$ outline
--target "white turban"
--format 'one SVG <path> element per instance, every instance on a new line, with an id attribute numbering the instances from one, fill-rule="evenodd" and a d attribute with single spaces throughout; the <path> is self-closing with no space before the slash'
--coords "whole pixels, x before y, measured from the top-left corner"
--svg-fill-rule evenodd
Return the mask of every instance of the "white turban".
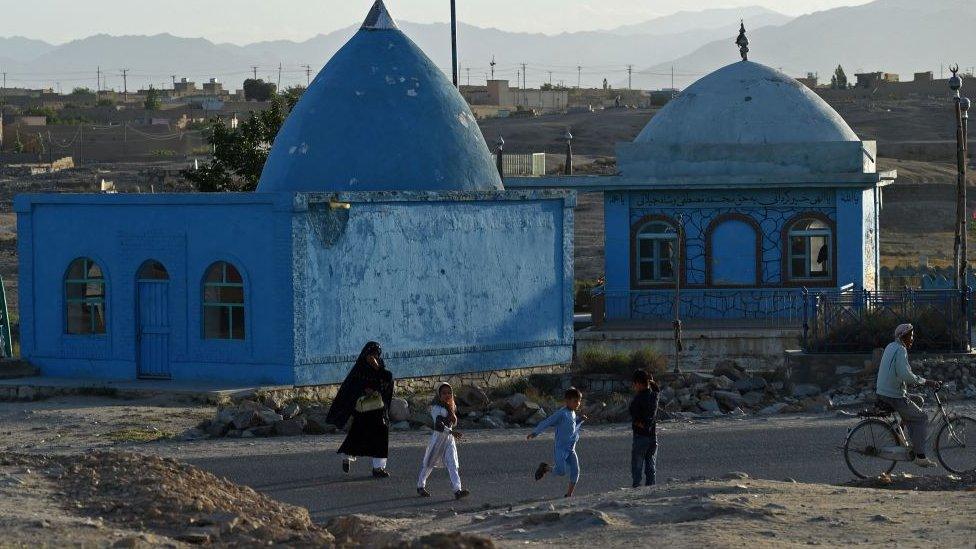
<path id="1" fill-rule="evenodd" d="M 894 335 L 897 340 L 901 339 L 908 333 L 913 331 L 913 324 L 908 323 L 898 325 L 894 331 Z"/>

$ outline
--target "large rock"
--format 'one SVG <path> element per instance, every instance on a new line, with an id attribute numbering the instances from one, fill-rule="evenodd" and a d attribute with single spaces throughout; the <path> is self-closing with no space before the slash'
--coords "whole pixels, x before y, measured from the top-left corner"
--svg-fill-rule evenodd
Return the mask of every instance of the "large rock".
<path id="1" fill-rule="evenodd" d="M 258 424 L 260 420 L 258 413 L 252 410 L 242 410 L 235 415 L 231 423 L 234 429 L 241 430 L 245 430 L 254 425 Z"/>
<path id="2" fill-rule="evenodd" d="M 470 385 L 465 385 L 457 389 L 455 395 L 458 405 L 467 408 L 478 410 L 485 410 L 491 402 L 486 392 L 478 386 Z"/>
<path id="3" fill-rule="evenodd" d="M 724 390 L 728 390 L 733 388 L 734 384 L 733 380 L 724 375 L 719 375 L 712 379 L 710 383 L 711 386 L 717 389 Z"/>
<path id="4" fill-rule="evenodd" d="M 746 403 L 745 401 L 739 393 L 734 391 L 714 391 L 711 396 L 727 408 L 733 409 Z"/>
<path id="5" fill-rule="evenodd" d="M 480 426 L 491 429 L 500 429 L 505 427 L 504 422 L 491 415 L 485 415 L 478 420 L 477 424 Z"/>
<path id="6" fill-rule="evenodd" d="M 326 418 L 327 414 L 324 410 L 311 410 L 302 415 L 306 420 L 306 424 L 304 430 L 306 434 L 315 435 L 321 435 L 335 433 L 338 427 L 329 423 Z"/>
<path id="7" fill-rule="evenodd" d="M 224 422 L 214 419 L 207 426 L 205 430 L 207 434 L 213 437 L 223 437 L 229 430 L 231 425 L 230 422 Z"/>
<path id="8" fill-rule="evenodd" d="M 757 376 L 750 377 L 745 377 L 734 382 L 734 388 L 742 393 L 746 393 L 752 391 L 759 391 L 765 389 L 767 383 L 764 378 Z"/>
<path id="9" fill-rule="evenodd" d="M 819 386 L 814 384 L 796 384 L 792 390 L 792 396 L 798 398 L 804 398 L 814 396 L 820 394 L 821 390 Z"/>
<path id="10" fill-rule="evenodd" d="M 773 404 L 758 411 L 758 415 L 776 415 L 784 412 L 788 408 L 788 404 L 782 402 L 778 402 Z"/>
<path id="11" fill-rule="evenodd" d="M 294 418 L 278 422 L 274 426 L 274 434 L 281 436 L 297 436 L 303 434 L 307 421 L 304 416 L 299 416 Z"/>
<path id="12" fill-rule="evenodd" d="M 746 375 L 745 371 L 737 366 L 733 361 L 726 360 L 718 364 L 712 373 L 716 376 L 724 376 L 734 381 L 744 378 Z"/>
<path id="13" fill-rule="evenodd" d="M 405 431 L 410 429 L 411 427 L 409 422 L 404 420 L 405 421 L 394 422 L 390 425 L 391 429 L 397 431 Z"/>
<path id="14" fill-rule="evenodd" d="M 529 400 L 527 396 L 521 393 L 517 393 L 505 400 L 503 407 L 508 414 L 509 418 L 512 422 L 523 423 L 536 412 L 542 407 L 536 403 Z"/>
<path id="15" fill-rule="evenodd" d="M 531 416 L 524 422 L 530 426 L 535 426 L 537 425 L 548 417 L 544 409 L 540 408 Z"/>
<path id="16" fill-rule="evenodd" d="M 399 422 L 407 421 L 410 417 L 410 407 L 408 402 L 402 398 L 396 397 L 392 399 L 390 406 L 389 414 L 391 421 L 398 423 Z"/>
<path id="17" fill-rule="evenodd" d="M 205 439 L 209 437 L 208 433 L 204 430 L 197 427 L 194 427 L 189 429 L 180 435 L 178 439 L 182 441 L 193 441 L 198 440 Z"/>
<path id="18" fill-rule="evenodd" d="M 743 401 L 750 406 L 755 407 L 762 403 L 765 398 L 764 392 L 758 391 L 751 391 L 746 393 L 742 397 Z"/>
<path id="19" fill-rule="evenodd" d="M 271 437 L 274 433 L 274 427 L 270 425 L 261 426 L 253 427 L 242 433 L 242 438 L 246 433 L 250 433 L 249 437 Z"/>
<path id="20" fill-rule="evenodd" d="M 269 426 L 283 420 L 283 416 L 269 409 L 265 409 L 257 413 L 261 425 L 265 425 Z"/>
<path id="21" fill-rule="evenodd" d="M 720 407 L 718 402 L 715 399 L 710 398 L 699 401 L 698 406 L 702 411 L 709 412 L 721 412 Z"/>

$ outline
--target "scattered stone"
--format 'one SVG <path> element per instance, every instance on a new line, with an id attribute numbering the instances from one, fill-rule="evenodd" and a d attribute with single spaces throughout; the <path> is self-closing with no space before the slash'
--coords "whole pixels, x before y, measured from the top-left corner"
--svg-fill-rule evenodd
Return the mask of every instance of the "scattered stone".
<path id="1" fill-rule="evenodd" d="M 302 415 L 294 418 L 278 422 L 274 426 L 274 433 L 280 436 L 297 436 L 303 434 L 307 421 Z"/>
<path id="2" fill-rule="evenodd" d="M 407 421 L 401 421 L 399 422 L 395 422 L 390 425 L 391 429 L 397 431 L 403 431 L 410 430 L 412 425 Z"/>
<path id="3" fill-rule="evenodd" d="M 711 398 L 706 399 L 702 399 L 698 404 L 699 408 L 703 411 L 708 412 L 720 412 L 719 403 L 715 400 Z"/>
<path id="4" fill-rule="evenodd" d="M 322 411 L 308 412 L 303 415 L 306 419 L 305 433 L 313 435 L 322 435 L 334 433 L 337 431 L 337 427 L 329 423 L 326 418 L 327 414 L 323 409 Z"/>
<path id="5" fill-rule="evenodd" d="M 486 415 L 479 419 L 477 423 L 487 428 L 494 429 L 499 429 L 505 427 L 504 423 L 491 415 Z"/>
<path id="6" fill-rule="evenodd" d="M 762 377 L 754 376 L 752 377 L 745 377 L 734 382 L 734 388 L 743 393 L 754 391 L 760 391 L 766 388 L 767 384 L 766 380 Z"/>
<path id="7" fill-rule="evenodd" d="M 745 400 L 743 398 L 738 392 L 717 390 L 712 393 L 712 397 L 728 408 L 733 409 L 741 405 L 745 404 Z"/>
<path id="8" fill-rule="evenodd" d="M 723 480 L 747 480 L 751 478 L 747 473 L 739 471 L 733 471 L 727 473 L 720 478 Z"/>
<path id="9" fill-rule="evenodd" d="M 389 415 L 392 422 L 403 422 L 410 419 L 410 407 L 408 402 L 402 398 L 396 397 L 392 399 L 390 406 Z"/>
<path id="10" fill-rule="evenodd" d="M 243 410 L 234 416 L 234 418 L 231 423 L 234 429 L 239 430 L 243 430 L 257 424 L 260 420 L 259 414 L 253 410 Z"/>
<path id="11" fill-rule="evenodd" d="M 281 414 L 282 418 L 286 420 L 294 418 L 302 412 L 301 406 L 296 402 L 292 402 L 283 408 Z"/>
<path id="12" fill-rule="evenodd" d="M 810 397 L 821 393 L 820 387 L 814 384 L 798 384 L 793 387 L 792 396 L 800 398 Z"/>
<path id="13" fill-rule="evenodd" d="M 788 404 L 782 402 L 778 402 L 759 410 L 758 414 L 766 416 L 771 415 L 776 415 L 782 413 L 788 406 Z"/>
<path id="14" fill-rule="evenodd" d="M 209 438 L 210 435 L 202 429 L 195 427 L 187 430 L 181 434 L 178 438 L 178 440 L 183 441 L 194 441 Z"/>
<path id="15" fill-rule="evenodd" d="M 535 426 L 548 417 L 544 409 L 540 408 L 533 415 L 526 419 L 525 423 L 530 426 Z"/>
<path id="16" fill-rule="evenodd" d="M 478 386 L 470 385 L 464 385 L 457 389 L 455 395 L 459 405 L 468 408 L 483 410 L 489 406 L 490 400 L 486 392 Z"/>

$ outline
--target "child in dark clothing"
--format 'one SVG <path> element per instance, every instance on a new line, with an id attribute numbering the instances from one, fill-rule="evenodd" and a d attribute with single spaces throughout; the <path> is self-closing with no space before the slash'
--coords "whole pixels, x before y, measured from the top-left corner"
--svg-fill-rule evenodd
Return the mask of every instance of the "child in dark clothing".
<path id="1" fill-rule="evenodd" d="M 656 453 L 657 449 L 656 426 L 656 414 L 658 406 L 659 392 L 659 386 L 645 370 L 637 369 L 633 375 L 633 387 L 635 394 L 630 406 L 630 412 L 632 419 L 633 439 L 631 468 L 633 484 L 635 488 L 640 486 L 643 476 L 648 487 L 656 483 Z"/>

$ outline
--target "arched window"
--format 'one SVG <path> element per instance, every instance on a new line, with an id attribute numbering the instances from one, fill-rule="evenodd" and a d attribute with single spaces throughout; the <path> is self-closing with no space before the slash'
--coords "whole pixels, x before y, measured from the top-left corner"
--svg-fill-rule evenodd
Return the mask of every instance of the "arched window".
<path id="1" fill-rule="evenodd" d="M 678 242 L 678 235 L 674 226 L 664 221 L 651 221 L 641 226 L 636 235 L 636 248 L 635 275 L 638 283 L 666 283 L 675 281 L 675 255 Z"/>
<path id="2" fill-rule="evenodd" d="M 106 285 L 104 275 L 100 267 L 92 260 L 88 258 L 80 258 L 75 260 L 69 265 L 64 281 L 66 323 L 65 324 L 66 333 L 74 335 L 93 335 L 106 333 L 105 307 Z"/>
<path id="3" fill-rule="evenodd" d="M 221 261 L 210 266 L 206 272 L 203 290 L 203 335 L 204 339 L 245 340 L 245 330 L 244 283 L 239 271 L 231 264 Z"/>
<path id="4" fill-rule="evenodd" d="M 137 274 L 137 280 L 169 280 L 168 272 L 163 264 L 154 260 L 149 260 L 144 263 Z"/>
<path id="5" fill-rule="evenodd" d="M 789 255 L 788 260 L 789 278 L 794 281 L 811 280 L 829 280 L 832 276 L 832 266 L 834 254 L 831 228 L 823 220 L 812 218 L 803 218 L 790 225 L 788 232 Z"/>
<path id="6" fill-rule="evenodd" d="M 741 287 L 761 285 L 761 253 L 760 228 L 754 219 L 743 214 L 731 213 L 718 216 L 712 221 L 707 229 L 706 252 L 708 267 L 706 282 L 709 286 L 722 287 Z"/>

